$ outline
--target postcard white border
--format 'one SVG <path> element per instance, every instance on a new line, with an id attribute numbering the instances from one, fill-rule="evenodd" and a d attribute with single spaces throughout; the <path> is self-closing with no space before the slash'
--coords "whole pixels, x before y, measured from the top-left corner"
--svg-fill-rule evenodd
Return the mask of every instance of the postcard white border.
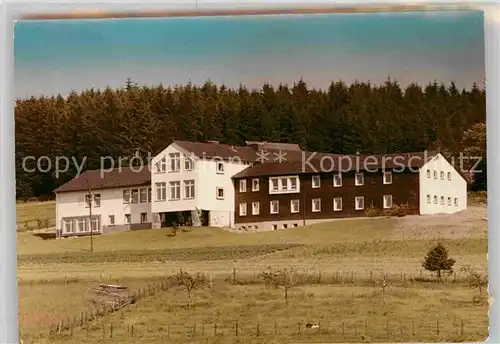
<path id="1" fill-rule="evenodd" d="M 101 11 L 128 12 L 150 10 L 189 11 L 249 9 L 254 10 L 276 8 L 313 8 L 319 10 L 336 6 L 371 6 L 375 5 L 400 6 L 452 6 L 456 7 L 471 6 L 485 10 L 485 46 L 487 121 L 488 197 L 488 265 L 490 304 L 490 335 L 487 342 L 500 343 L 500 318 L 498 302 L 494 301 L 495 296 L 499 295 L 499 234 L 498 229 L 500 222 L 500 178 L 496 173 L 500 168 L 500 154 L 494 150 L 500 147 L 500 121 L 498 116 L 500 109 L 500 7 L 497 2 L 486 5 L 479 1 L 464 2 L 447 0 L 437 1 L 420 0 L 407 3 L 397 0 L 374 1 L 370 2 L 353 0 L 325 1 L 300 1 L 284 0 L 276 1 L 256 0 L 241 2 L 230 0 L 217 0 L 157 1 L 123 0 L 119 2 L 103 1 L 98 3 L 90 1 L 67 1 L 58 3 L 45 0 L 28 3 L 17 1 L 0 2 L 0 182 L 0 344 L 19 344 L 18 323 L 17 265 L 17 253 L 15 203 L 15 182 L 13 94 L 13 33 L 14 21 L 27 14 L 59 12 L 72 12 L 78 9 L 88 9 L 95 14 L 98 7 Z"/>

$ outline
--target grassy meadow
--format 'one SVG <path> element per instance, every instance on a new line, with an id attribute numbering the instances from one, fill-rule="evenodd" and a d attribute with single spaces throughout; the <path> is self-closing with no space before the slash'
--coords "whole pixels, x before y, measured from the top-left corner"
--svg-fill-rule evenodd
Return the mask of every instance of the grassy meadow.
<path id="1" fill-rule="evenodd" d="M 302 342 L 473 341 L 484 340 L 488 335 L 488 304 L 485 297 L 479 298 L 479 291 L 470 287 L 460 268 L 468 264 L 484 273 L 487 267 L 487 223 L 484 219 L 485 204 L 472 204 L 465 213 L 427 217 L 382 218 L 337 221 L 305 227 L 259 233 L 236 233 L 213 228 L 188 228 L 173 235 L 170 229 L 148 230 L 94 237 L 95 252 L 89 252 L 90 241 L 88 237 L 59 240 L 44 240 L 29 231 L 18 231 L 18 266 L 21 338 L 26 343 L 93 343 L 97 341 L 108 343 L 136 342 L 161 343 L 173 342 L 212 343 L 283 343 Z M 101 282 L 126 284 L 132 291 L 149 289 L 152 284 L 157 286 L 180 269 L 192 273 L 202 272 L 211 278 L 211 287 L 194 290 L 189 301 L 186 290 L 181 287 L 158 289 L 129 306 L 93 321 L 89 325 L 72 327 L 71 331 L 49 336 L 49 326 L 79 318 L 83 313 L 91 312 L 95 306 L 91 301 L 93 288 Z M 454 272 L 438 284 L 432 274 L 423 270 L 421 266 L 424 255 L 440 241 L 456 261 Z M 288 291 L 288 304 L 284 300 L 283 288 L 267 288 L 259 276 L 269 265 L 274 269 L 296 269 L 297 282 Z M 18 220 L 26 221 L 54 211 L 54 203 L 18 204 Z M 320 323 L 320 329 L 305 329 L 306 322 Z M 382 287 L 385 274 L 388 286 Z"/>

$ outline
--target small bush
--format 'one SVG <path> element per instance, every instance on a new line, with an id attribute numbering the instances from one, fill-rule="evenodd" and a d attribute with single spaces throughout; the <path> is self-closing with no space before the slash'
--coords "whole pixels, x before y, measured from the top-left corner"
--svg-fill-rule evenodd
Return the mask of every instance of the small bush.
<path id="1" fill-rule="evenodd" d="M 382 215 L 382 213 L 381 209 L 377 208 L 372 205 L 366 209 L 365 214 L 368 217 L 377 217 Z"/>
<path id="2" fill-rule="evenodd" d="M 412 215 L 413 211 L 412 207 L 408 204 L 401 204 L 399 205 L 393 205 L 393 207 L 389 209 L 384 210 L 384 213 L 383 211 L 384 216 L 394 216 L 403 217 L 407 215 Z"/>

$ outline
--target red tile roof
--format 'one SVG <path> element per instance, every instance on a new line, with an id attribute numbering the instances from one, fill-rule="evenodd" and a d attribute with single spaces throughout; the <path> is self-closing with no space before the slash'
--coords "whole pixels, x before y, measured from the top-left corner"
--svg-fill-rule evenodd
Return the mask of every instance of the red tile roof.
<path id="1" fill-rule="evenodd" d="M 76 177 L 54 190 L 55 193 L 66 192 L 87 191 L 89 187 L 93 190 L 100 189 L 115 188 L 130 187 L 135 186 L 150 185 L 151 181 L 151 172 L 149 166 L 145 166 L 143 167 L 128 167 L 116 168 L 110 171 L 106 170 L 89 170 Z"/>

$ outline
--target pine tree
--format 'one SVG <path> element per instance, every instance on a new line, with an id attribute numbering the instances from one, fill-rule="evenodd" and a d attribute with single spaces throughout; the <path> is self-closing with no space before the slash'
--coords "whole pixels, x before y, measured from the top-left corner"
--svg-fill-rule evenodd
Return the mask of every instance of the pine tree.
<path id="1" fill-rule="evenodd" d="M 454 273 L 452 268 L 455 263 L 454 259 L 448 257 L 448 252 L 446 248 L 440 243 L 439 243 L 427 253 L 425 260 L 422 265 L 425 269 L 432 272 L 436 272 L 438 279 L 441 279 L 441 271 L 448 271 L 449 274 Z"/>

